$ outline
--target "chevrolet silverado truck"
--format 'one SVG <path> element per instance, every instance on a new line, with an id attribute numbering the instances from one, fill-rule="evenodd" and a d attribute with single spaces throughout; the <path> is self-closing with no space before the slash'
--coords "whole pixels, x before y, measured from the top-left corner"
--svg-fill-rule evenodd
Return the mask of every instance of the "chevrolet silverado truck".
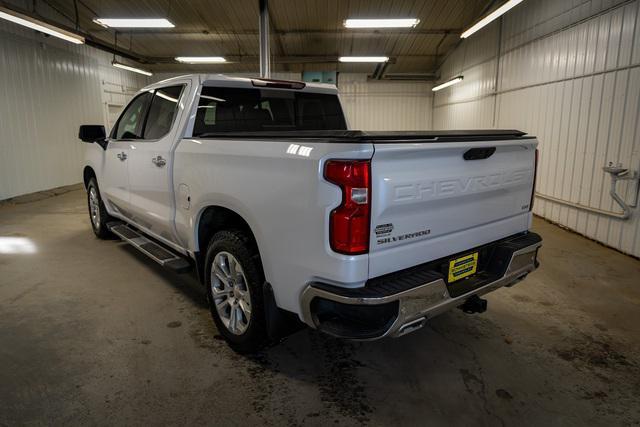
<path id="1" fill-rule="evenodd" d="M 419 329 L 430 318 L 458 306 L 469 313 L 485 311 L 487 301 L 479 297 L 498 288 L 515 284 L 538 267 L 537 254 L 542 238 L 530 230 L 537 158 L 535 138 L 514 130 L 375 132 L 349 130 L 335 86 L 289 81 L 229 77 L 220 75 L 191 75 L 167 80 L 145 87 L 130 101 L 107 136 L 103 125 L 83 125 L 78 137 L 88 144 L 83 174 L 92 229 L 98 238 L 118 237 L 174 272 L 194 271 L 205 288 L 214 323 L 233 349 L 251 353 L 277 338 L 298 319 L 311 327 L 337 337 L 365 340 L 400 336 Z"/>

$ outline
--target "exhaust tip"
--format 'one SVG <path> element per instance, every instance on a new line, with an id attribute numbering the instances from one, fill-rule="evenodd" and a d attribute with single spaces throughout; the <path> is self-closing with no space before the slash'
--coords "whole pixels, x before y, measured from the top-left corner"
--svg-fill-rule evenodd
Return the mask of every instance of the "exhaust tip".
<path id="1" fill-rule="evenodd" d="M 400 327 L 396 335 L 398 337 L 415 331 L 423 327 L 426 323 L 426 318 L 421 318 L 407 323 Z"/>

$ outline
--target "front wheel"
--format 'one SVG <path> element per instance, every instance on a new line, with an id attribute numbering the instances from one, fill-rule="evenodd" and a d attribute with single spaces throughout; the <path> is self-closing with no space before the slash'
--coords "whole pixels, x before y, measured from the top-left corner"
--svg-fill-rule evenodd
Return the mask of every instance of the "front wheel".
<path id="1" fill-rule="evenodd" d="M 107 212 L 103 202 L 101 198 L 96 179 L 92 177 L 87 186 L 88 208 L 93 231 L 98 238 L 103 239 L 109 239 L 112 235 L 106 224 L 113 219 Z"/>
<path id="2" fill-rule="evenodd" d="M 249 353 L 257 351 L 267 344 L 262 286 L 264 278 L 257 249 L 245 233 L 238 231 L 222 231 L 214 234 L 207 251 L 206 262 L 205 281 L 210 309 L 214 321 L 221 334 L 232 348 L 239 353 Z"/>

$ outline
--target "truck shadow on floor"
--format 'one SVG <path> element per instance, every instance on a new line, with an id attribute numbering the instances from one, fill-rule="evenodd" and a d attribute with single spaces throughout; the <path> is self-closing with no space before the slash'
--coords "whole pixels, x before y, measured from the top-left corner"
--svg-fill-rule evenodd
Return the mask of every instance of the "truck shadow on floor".
<path id="1" fill-rule="evenodd" d="M 514 343 L 508 320 L 513 312 L 499 312 L 468 316 L 455 309 L 433 319 L 421 330 L 401 338 L 370 342 L 353 342 L 336 339 L 306 328 L 253 356 L 242 356 L 233 352 L 220 337 L 210 316 L 204 290 L 193 274 L 174 275 L 125 244 L 120 248 L 149 267 L 150 272 L 174 290 L 181 303 L 180 314 L 194 345 L 211 353 L 211 359 L 227 361 L 242 371 L 253 411 L 267 420 L 275 413 L 282 413 L 284 418 L 300 421 L 302 408 L 316 408 L 302 415 L 304 421 L 361 424 L 387 424 L 396 422 L 399 415 L 417 411 L 431 417 L 438 414 L 457 413 L 461 401 L 466 402 L 462 419 L 498 424 L 514 422 L 533 407 L 537 407 L 542 417 L 564 412 L 567 404 L 574 408 L 565 420 L 581 421 L 586 411 L 592 415 L 611 410 L 613 399 L 630 400 L 632 383 L 624 372 L 639 370 L 634 357 L 629 360 L 615 353 L 622 345 L 602 335 L 598 340 L 606 343 L 597 358 L 590 355 L 600 348 L 588 344 L 595 341 L 578 329 L 567 331 L 564 340 L 553 327 L 558 320 L 539 318 L 536 325 Z M 300 386 L 312 388 L 319 401 L 312 404 L 302 400 Z M 605 384 L 618 383 L 617 391 L 603 391 Z M 548 372 L 555 372 L 554 376 L 565 378 L 564 382 L 555 383 Z M 408 421 L 419 419 L 419 414 L 414 414 Z M 615 419 L 617 413 L 608 413 Z"/>
<path id="2" fill-rule="evenodd" d="M 384 377 L 395 376 L 394 384 L 405 375 L 401 372 L 405 364 L 400 356 L 401 348 L 425 341 L 425 335 L 422 331 L 397 340 L 386 340 L 382 343 L 361 343 L 336 339 L 308 328 L 304 328 L 257 354 L 249 356 L 236 355 L 220 337 L 210 316 L 204 290 L 194 274 L 177 275 L 164 269 L 127 244 L 118 246 L 139 262 L 144 263 L 155 276 L 181 296 L 187 305 L 187 328 L 196 346 L 208 349 L 218 358 L 231 359 L 235 365 L 242 365 L 251 382 L 253 408 L 257 413 L 273 411 L 274 405 L 286 413 L 291 410 L 288 402 L 296 400 L 295 384 L 303 383 L 311 385 L 317 390 L 321 406 L 330 413 L 334 413 L 338 421 L 350 420 L 357 423 L 367 423 L 374 410 L 369 396 L 377 394 L 375 389 L 384 385 L 370 382 L 372 377 L 377 377 L 379 372 L 385 371 Z M 420 369 L 424 372 L 408 380 L 412 388 L 417 387 L 417 383 L 430 376 L 429 369 Z M 271 392 L 278 389 L 278 397 L 275 402 Z M 465 369 L 473 374 L 474 368 L 470 366 Z M 460 381 L 459 373 L 455 372 L 456 380 Z M 435 334 L 427 330 L 427 335 Z M 372 358 L 372 352 L 377 355 Z"/>
<path id="3" fill-rule="evenodd" d="M 126 252 L 133 257 L 139 262 L 146 265 L 152 273 L 166 284 L 182 294 L 189 299 L 192 303 L 201 308 L 208 308 L 205 291 L 203 287 L 199 282 L 194 272 L 182 274 L 176 274 L 171 271 L 164 268 L 152 260 L 130 245 L 122 242 L 117 248 Z"/>

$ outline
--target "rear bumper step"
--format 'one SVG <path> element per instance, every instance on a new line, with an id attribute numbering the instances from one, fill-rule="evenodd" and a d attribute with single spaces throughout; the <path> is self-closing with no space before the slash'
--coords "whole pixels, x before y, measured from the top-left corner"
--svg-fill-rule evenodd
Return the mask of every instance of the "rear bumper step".
<path id="1" fill-rule="evenodd" d="M 464 304 L 471 298 L 476 298 L 503 286 L 512 286 L 538 267 L 537 252 L 543 242 L 539 235 L 530 232 L 503 239 L 466 252 L 480 252 L 479 271 L 474 276 L 449 284 L 443 266 L 456 255 L 369 280 L 365 286 L 360 288 L 345 288 L 319 283 L 311 283 L 302 294 L 303 321 L 312 327 L 338 337 L 364 340 L 400 336 L 423 327 L 427 319 Z"/>
<path id="2" fill-rule="evenodd" d="M 114 222 L 106 224 L 111 232 L 140 251 L 151 259 L 164 267 L 177 273 L 184 273 L 191 270 L 191 263 L 183 256 L 175 253 L 153 241 L 126 224 L 121 222 Z"/>

